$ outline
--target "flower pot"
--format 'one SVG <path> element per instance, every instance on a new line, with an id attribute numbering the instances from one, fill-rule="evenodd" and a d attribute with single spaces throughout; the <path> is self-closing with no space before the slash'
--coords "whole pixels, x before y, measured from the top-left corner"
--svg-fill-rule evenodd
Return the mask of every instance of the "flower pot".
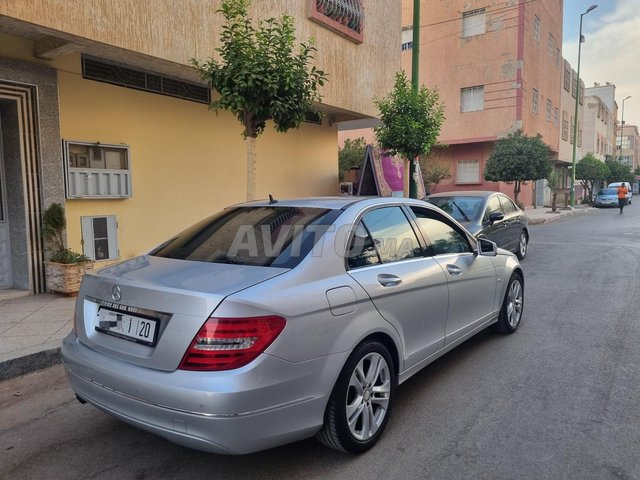
<path id="1" fill-rule="evenodd" d="M 82 278 L 86 271 L 93 269 L 95 262 L 90 262 L 69 264 L 65 264 L 47 261 L 45 263 L 45 274 L 47 291 L 52 292 L 58 292 L 70 295 L 76 294 L 79 291 Z"/>

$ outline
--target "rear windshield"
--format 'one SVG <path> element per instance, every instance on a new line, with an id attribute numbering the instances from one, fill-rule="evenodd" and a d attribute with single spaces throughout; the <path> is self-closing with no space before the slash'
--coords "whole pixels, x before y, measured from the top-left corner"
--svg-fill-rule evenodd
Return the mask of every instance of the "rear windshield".
<path id="1" fill-rule="evenodd" d="M 241 207 L 226 210 L 210 217 L 191 227 L 158 247 L 149 254 L 155 256 L 169 258 L 217 263 L 293 268 L 310 252 L 322 235 L 340 214 L 341 210 L 299 207 L 273 206 Z"/>
<path id="2" fill-rule="evenodd" d="M 610 188 L 606 189 L 602 189 L 599 193 L 599 195 L 615 195 L 617 194 L 617 190 L 613 188 Z"/>
<path id="3" fill-rule="evenodd" d="M 439 197 L 427 198 L 427 201 L 437 206 L 450 215 L 459 222 L 471 222 L 480 212 L 483 201 L 482 197 L 461 196 L 459 197 Z"/>

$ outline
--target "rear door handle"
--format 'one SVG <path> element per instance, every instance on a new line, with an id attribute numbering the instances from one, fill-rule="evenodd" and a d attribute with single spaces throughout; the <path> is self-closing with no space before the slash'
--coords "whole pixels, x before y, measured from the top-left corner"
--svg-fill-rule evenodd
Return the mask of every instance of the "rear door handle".
<path id="1" fill-rule="evenodd" d="M 402 283 L 402 280 L 398 277 L 394 275 L 390 274 L 379 274 L 377 277 L 378 282 L 383 286 L 386 287 L 391 287 L 399 285 Z"/>
<path id="2" fill-rule="evenodd" d="M 462 269 L 459 267 L 455 265 L 451 264 L 447 264 L 446 267 L 448 272 L 452 275 L 459 275 L 462 273 Z"/>

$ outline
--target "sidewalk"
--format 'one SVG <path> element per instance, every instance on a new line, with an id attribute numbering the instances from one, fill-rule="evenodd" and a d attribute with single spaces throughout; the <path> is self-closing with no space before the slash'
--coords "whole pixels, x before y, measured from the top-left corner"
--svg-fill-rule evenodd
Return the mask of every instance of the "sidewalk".
<path id="1" fill-rule="evenodd" d="M 12 291 L 0 291 L 0 381 L 55 364 L 59 361 L 59 353 L 62 340 L 73 328 L 72 322 L 75 298 L 51 294 L 28 295 L 24 292 Z M 525 211 L 531 226 L 554 221 L 569 215 L 587 213 L 595 209 L 581 205 L 571 209 L 558 209 L 557 213 L 552 213 L 550 208 L 544 207 L 537 208 L 527 207 Z"/>
<path id="2" fill-rule="evenodd" d="M 29 295 L 24 292 L 10 290 L 0 292 L 0 381 L 55 364 L 59 361 L 59 352 L 62 340 L 72 330 L 73 312 L 76 298 L 52 294 Z"/>
<path id="3" fill-rule="evenodd" d="M 535 208 L 530 206 L 525 208 L 525 213 L 529 220 L 529 225 L 537 225 L 551 222 L 570 215 L 587 213 L 595 211 L 595 209 L 589 205 L 576 205 L 574 208 L 568 207 L 567 209 L 558 207 L 557 211 L 553 213 L 550 207 L 541 207 Z"/>

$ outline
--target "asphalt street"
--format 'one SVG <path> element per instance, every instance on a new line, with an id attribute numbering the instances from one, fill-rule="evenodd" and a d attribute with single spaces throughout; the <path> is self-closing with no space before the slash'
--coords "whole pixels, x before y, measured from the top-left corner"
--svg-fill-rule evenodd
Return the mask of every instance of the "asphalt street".
<path id="1" fill-rule="evenodd" d="M 188 450 L 128 426 L 89 406 L 77 403 L 59 366 L 0 383 L 0 478 L 5 479 L 265 479 L 573 479 L 640 479 L 640 314 L 638 274 L 640 266 L 640 200 L 619 215 L 617 209 L 599 210 L 531 227 L 531 243 L 525 267 L 525 312 L 521 328 L 512 336 L 501 336 L 486 330 L 426 368 L 396 391 L 394 411 L 385 435 L 373 450 L 359 457 L 349 456 L 324 448 L 313 439 L 251 455 L 239 457 L 220 456 Z"/>

